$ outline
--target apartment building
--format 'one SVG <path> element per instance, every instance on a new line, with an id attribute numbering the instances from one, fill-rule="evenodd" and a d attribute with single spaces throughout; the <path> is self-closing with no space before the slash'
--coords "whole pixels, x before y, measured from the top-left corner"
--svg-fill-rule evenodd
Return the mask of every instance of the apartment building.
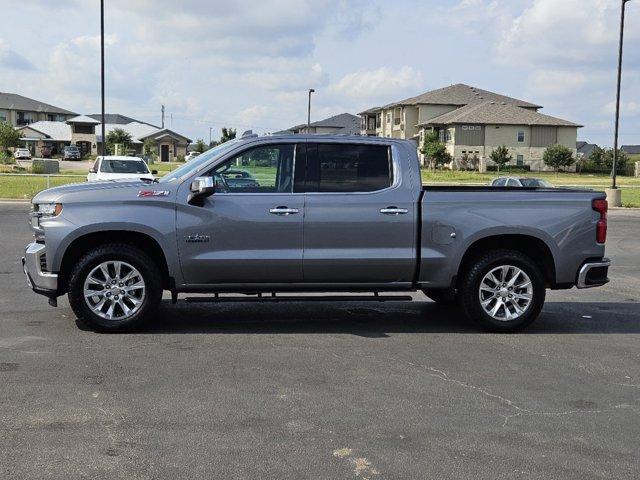
<path id="1" fill-rule="evenodd" d="M 17 94 L 12 93 L 0 92 L 0 122 L 9 122 L 15 127 L 25 126 L 38 121 L 52 121 L 63 122 L 77 115 L 77 113 Z"/>
<path id="2" fill-rule="evenodd" d="M 576 153 L 577 129 L 582 127 L 575 123 L 540 113 L 541 105 L 510 97 L 463 84 L 456 84 L 383 106 L 369 109 L 360 114 L 362 120 L 361 133 L 365 135 L 414 140 L 418 148 L 426 131 L 437 131 L 452 157 L 457 160 L 466 154 L 475 155 L 486 160 L 495 147 L 505 144 L 510 150 L 516 164 L 542 170 L 546 169 L 541 160 L 546 147 L 558 143 L 566 146 Z"/>

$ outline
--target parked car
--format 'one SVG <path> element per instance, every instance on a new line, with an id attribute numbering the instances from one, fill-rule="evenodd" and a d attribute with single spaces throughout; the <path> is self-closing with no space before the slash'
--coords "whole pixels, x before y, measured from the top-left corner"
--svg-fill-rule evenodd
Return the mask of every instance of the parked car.
<path id="1" fill-rule="evenodd" d="M 14 152 L 14 158 L 17 159 L 25 159 L 29 160 L 32 158 L 30 150 L 27 148 L 17 148 Z"/>
<path id="2" fill-rule="evenodd" d="M 96 181 L 130 179 L 143 179 L 154 180 L 154 174 L 158 174 L 156 170 L 151 171 L 145 161 L 138 157 L 118 156 L 99 156 L 87 176 L 87 181 L 91 182 Z"/>
<path id="3" fill-rule="evenodd" d="M 80 160 L 81 158 L 81 153 L 79 149 L 76 145 L 71 145 L 67 146 L 64 146 L 62 154 L 62 159 L 65 160 Z"/>
<path id="4" fill-rule="evenodd" d="M 524 187 L 547 188 L 555 188 L 550 182 L 540 178 L 514 177 L 498 177 L 492 181 L 491 186 L 504 187 Z"/>
<path id="5" fill-rule="evenodd" d="M 248 171 L 230 168 L 221 172 L 220 172 L 228 188 L 244 188 L 246 189 L 260 187 L 259 183 Z"/>
<path id="6" fill-rule="evenodd" d="M 190 153 L 189 151 L 185 157 L 185 161 L 187 161 L 187 162 L 194 159 L 195 158 L 200 155 L 200 152 L 192 151 Z"/>
<path id="7" fill-rule="evenodd" d="M 135 179 L 128 182 L 81 183 L 47 189 L 34 196 L 31 220 L 35 241 L 27 246 L 22 266 L 33 290 L 48 297 L 51 305 L 57 305 L 57 297 L 66 293 L 76 317 L 97 331 L 127 330 L 153 320 L 165 289 L 176 302 L 179 294 L 234 292 L 243 294 L 272 293 L 259 301 L 283 301 L 278 291 L 355 292 L 421 291 L 440 304 L 456 303 L 466 316 L 488 330 L 504 332 L 518 331 L 534 321 L 542 309 L 547 289 L 587 288 L 606 284 L 610 261 L 604 257 L 607 226 L 607 201 L 603 192 L 563 189 L 515 189 L 486 186 L 422 186 L 415 142 L 378 137 L 288 135 L 242 138 L 221 144 L 164 176 L 157 184 Z M 215 181 L 249 155 L 269 161 L 271 176 L 250 194 L 229 184 L 217 191 Z M 411 296 L 370 296 L 370 300 L 411 300 Z M 196 297 L 195 301 L 218 301 L 216 297 Z M 355 297 L 342 296 L 343 302 Z"/>
<path id="8" fill-rule="evenodd" d="M 41 149 L 41 157 L 44 158 L 51 158 L 52 156 L 52 148 L 49 146 L 42 146 Z"/>

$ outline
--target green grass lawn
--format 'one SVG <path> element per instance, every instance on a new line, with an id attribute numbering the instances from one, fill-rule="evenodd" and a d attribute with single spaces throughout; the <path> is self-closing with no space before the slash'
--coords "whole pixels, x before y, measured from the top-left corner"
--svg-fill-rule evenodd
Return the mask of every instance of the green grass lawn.
<path id="1" fill-rule="evenodd" d="M 28 199 L 47 187 L 46 179 L 42 177 L 22 176 L 0 176 L 0 198 Z M 435 184 L 450 184 L 454 185 L 475 184 L 487 184 L 498 175 L 494 172 L 482 174 L 475 172 L 445 171 L 433 171 L 422 169 L 422 180 L 426 185 Z M 608 175 L 577 174 L 565 173 L 533 172 L 524 176 L 538 177 L 546 179 L 556 186 L 573 186 L 598 189 L 603 189 L 610 185 L 610 179 Z M 625 207 L 640 207 L 640 178 L 628 177 L 618 177 L 618 183 L 622 191 L 622 202 Z M 64 171 L 65 175 L 60 177 L 50 177 L 50 187 L 66 184 L 85 181 L 86 173 L 78 171 Z M 275 174 L 275 169 L 271 167 L 250 167 L 251 174 L 263 185 L 273 185 Z M 158 176 L 163 176 L 184 163 L 155 163 L 149 167 L 158 171 Z"/>
<path id="2" fill-rule="evenodd" d="M 36 177 L 24 175 L 13 175 L 11 176 L 0 176 L 0 198 L 23 199 L 29 199 L 39 192 L 47 188 L 47 181 L 45 177 Z M 71 183 L 85 182 L 86 178 L 86 174 L 81 176 L 77 175 L 68 175 L 57 177 L 50 177 L 49 187 L 53 187 Z"/>

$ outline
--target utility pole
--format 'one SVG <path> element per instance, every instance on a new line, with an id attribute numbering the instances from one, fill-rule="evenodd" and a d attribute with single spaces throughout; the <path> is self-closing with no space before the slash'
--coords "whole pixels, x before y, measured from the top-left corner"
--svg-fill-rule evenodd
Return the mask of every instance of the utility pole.
<path id="1" fill-rule="evenodd" d="M 164 130 L 165 109 L 165 106 L 163 105 L 161 105 L 161 126 Z"/>
<path id="2" fill-rule="evenodd" d="M 611 195 L 608 194 L 608 198 L 612 199 L 613 206 L 621 206 L 621 192 L 618 191 L 616 183 L 617 175 L 616 169 L 617 165 L 618 155 L 619 118 L 620 112 L 621 81 L 622 71 L 623 44 L 624 32 L 625 10 L 626 4 L 629 0 L 621 0 L 620 34 L 619 41 L 618 61 L 617 82 L 616 101 L 615 122 L 614 139 L 613 162 L 611 176 L 612 176 Z"/>
<path id="3" fill-rule="evenodd" d="M 209 145 L 211 148 L 212 140 L 212 128 L 214 127 L 209 127 Z"/>
<path id="4" fill-rule="evenodd" d="M 100 4 L 101 14 L 100 20 L 101 36 L 101 134 L 102 138 L 101 147 L 101 155 L 105 157 L 105 146 L 106 142 L 105 131 L 105 90 L 104 45 L 104 0 L 101 0 Z"/>
<path id="5" fill-rule="evenodd" d="M 311 101 L 311 94 L 315 92 L 315 90 L 313 89 L 309 89 L 308 92 L 308 113 L 307 130 L 307 134 L 311 133 L 310 132 L 310 121 Z"/>

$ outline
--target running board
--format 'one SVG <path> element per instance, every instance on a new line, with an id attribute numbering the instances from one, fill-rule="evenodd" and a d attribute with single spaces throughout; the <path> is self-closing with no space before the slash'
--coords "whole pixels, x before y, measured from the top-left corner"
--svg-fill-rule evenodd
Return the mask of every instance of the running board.
<path id="1" fill-rule="evenodd" d="M 197 297 L 188 297 L 183 300 L 188 303 L 205 303 L 228 302 L 320 302 L 363 302 L 372 301 L 377 302 L 412 301 L 412 297 L 408 295 L 385 295 L 369 295 L 349 296 L 345 295 L 327 296 L 277 296 L 274 294 L 260 294 L 257 296 L 225 296 Z"/>

